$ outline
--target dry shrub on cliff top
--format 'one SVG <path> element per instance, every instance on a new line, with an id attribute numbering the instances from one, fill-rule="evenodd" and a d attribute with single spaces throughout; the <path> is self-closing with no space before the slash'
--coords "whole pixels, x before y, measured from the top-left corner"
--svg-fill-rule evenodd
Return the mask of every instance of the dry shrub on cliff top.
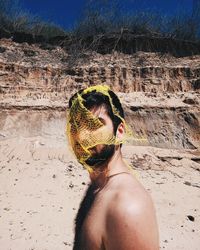
<path id="1" fill-rule="evenodd" d="M 66 32 L 63 29 L 51 22 L 45 22 L 41 20 L 38 16 L 34 16 L 27 12 L 22 11 L 19 2 L 16 0 L 0 0 L 0 33 L 2 37 L 8 37 L 15 36 L 17 39 L 21 32 L 21 39 L 23 43 L 23 39 L 28 39 L 32 42 L 38 41 L 35 38 L 40 36 L 42 41 L 48 41 L 51 37 L 60 36 L 65 36 Z"/>
<path id="2" fill-rule="evenodd" d="M 84 10 L 82 16 L 71 31 L 65 31 L 52 23 L 43 22 L 40 18 L 21 11 L 20 7 L 17 0 L 0 0 L 0 37 L 12 37 L 15 42 L 27 42 L 32 43 L 36 42 L 43 43 L 43 48 L 50 48 L 49 42 L 52 45 L 60 45 L 64 47 L 69 55 L 67 59 L 69 65 L 73 65 L 82 60 L 87 60 L 93 51 L 104 54 L 111 53 L 115 51 L 132 54 L 138 51 L 153 52 L 170 53 L 176 56 L 183 56 L 200 53 L 200 46 L 198 42 L 200 42 L 200 4 L 195 5 L 194 10 L 190 13 L 186 13 L 182 12 L 173 16 L 164 16 L 154 10 L 150 10 L 138 11 L 136 7 L 132 12 L 127 9 L 126 0 L 122 1 L 116 0 L 88 0 Z"/>
<path id="3" fill-rule="evenodd" d="M 138 12 L 138 10 L 128 11 L 125 6 L 126 6 L 125 1 L 113 0 L 91 0 L 88 1 L 82 17 L 76 25 L 71 34 L 71 42 L 66 43 L 66 48 L 72 61 L 75 61 L 83 56 L 86 52 L 95 51 L 104 54 L 111 53 L 117 50 L 121 52 L 131 54 L 138 51 L 153 52 L 170 53 L 176 56 L 183 56 L 200 53 L 199 45 L 200 37 L 200 28 L 199 24 L 200 18 L 200 5 L 195 6 L 195 11 L 189 13 L 182 11 L 173 16 L 165 16 L 160 14 L 159 12 L 147 10 Z"/>
<path id="4" fill-rule="evenodd" d="M 145 9 L 142 11 L 136 8 L 138 7 L 136 5 L 134 9 L 134 0 L 133 3 L 132 10 L 127 9 L 126 2 L 128 3 L 130 1 L 108 0 L 88 0 L 86 4 L 85 8 L 80 19 L 75 26 L 73 33 L 76 37 L 80 37 L 83 39 L 86 37 L 101 35 L 110 33 L 114 32 L 118 32 L 122 29 L 127 29 L 132 32 L 136 35 L 149 35 L 163 37 L 167 36 L 184 40 L 189 40 L 194 41 L 200 39 L 200 27 L 199 23 L 200 19 L 200 3 L 195 3 L 197 1 L 194 0 L 194 5 L 192 12 L 182 10 L 173 15 L 164 15 L 155 10 Z"/>

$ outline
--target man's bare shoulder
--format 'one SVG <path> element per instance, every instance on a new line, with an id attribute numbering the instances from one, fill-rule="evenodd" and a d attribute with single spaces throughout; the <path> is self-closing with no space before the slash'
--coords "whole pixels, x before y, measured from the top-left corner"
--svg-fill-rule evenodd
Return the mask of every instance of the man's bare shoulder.
<path id="1" fill-rule="evenodd" d="M 112 194 L 113 196 L 110 203 L 109 203 L 106 215 L 106 230 L 107 240 L 107 249 L 115 249 L 115 247 L 119 247 L 116 249 L 158 249 L 158 232 L 156 219 L 155 212 L 152 200 L 149 194 L 139 182 L 133 178 L 129 176 L 122 176 L 119 178 L 119 184 L 115 183 L 116 187 Z M 111 239 L 111 237 L 118 239 L 113 242 Z M 114 180 L 113 183 L 114 186 Z"/>
<path id="2" fill-rule="evenodd" d="M 122 204 L 122 205 L 127 202 L 132 204 L 133 205 L 142 205 L 144 202 L 146 206 L 148 202 L 151 203 L 151 198 L 149 194 L 140 182 L 133 175 L 129 174 L 123 174 L 125 175 L 117 176 L 111 180 L 110 189 L 110 190 L 112 197 L 112 203 L 109 204 L 112 205 L 116 206 L 116 203 Z"/>

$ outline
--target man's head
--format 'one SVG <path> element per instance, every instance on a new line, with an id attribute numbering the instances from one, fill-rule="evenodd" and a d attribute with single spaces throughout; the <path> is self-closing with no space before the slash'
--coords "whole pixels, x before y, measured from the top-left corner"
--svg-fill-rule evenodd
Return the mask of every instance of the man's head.
<path id="1" fill-rule="evenodd" d="M 115 93 L 106 86 L 97 85 L 81 90 L 71 97 L 69 101 L 69 108 L 68 133 L 72 147 L 79 161 L 83 164 L 93 168 L 93 169 L 99 167 L 109 161 L 115 151 L 116 146 L 121 144 L 123 140 L 124 128 L 125 127 L 124 114 L 121 104 Z"/>

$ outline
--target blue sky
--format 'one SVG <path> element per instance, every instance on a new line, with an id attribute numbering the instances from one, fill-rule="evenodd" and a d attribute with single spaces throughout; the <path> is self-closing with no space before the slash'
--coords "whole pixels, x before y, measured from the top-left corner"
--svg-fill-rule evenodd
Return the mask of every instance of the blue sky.
<path id="1" fill-rule="evenodd" d="M 43 20 L 47 21 L 51 21 L 65 28 L 72 27 L 76 20 L 80 17 L 85 5 L 86 0 L 54 0 L 18 0 L 23 9 L 34 15 L 40 16 Z M 156 10 L 165 15 L 172 15 L 182 10 L 186 11 L 191 12 L 192 8 L 192 4 L 193 0 L 127 0 L 123 2 L 126 10 L 146 10 L 144 9 L 152 10 Z M 200 0 L 195 0 L 198 1 Z"/>

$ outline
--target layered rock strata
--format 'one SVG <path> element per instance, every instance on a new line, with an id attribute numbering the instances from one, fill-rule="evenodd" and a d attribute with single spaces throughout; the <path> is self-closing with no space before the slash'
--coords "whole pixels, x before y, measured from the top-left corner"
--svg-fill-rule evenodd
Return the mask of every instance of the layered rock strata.
<path id="1" fill-rule="evenodd" d="M 161 147 L 194 149 L 199 148 L 200 136 L 200 110 L 199 106 L 200 100 L 199 96 L 200 82 L 200 57 L 196 56 L 184 58 L 175 58 L 168 55 L 163 56 L 153 53 L 139 53 L 132 55 L 115 54 L 102 56 L 97 54 L 91 55 L 90 62 L 86 61 L 71 68 L 67 63 L 68 56 L 64 50 L 58 47 L 49 51 L 41 49 L 38 45 L 18 44 L 6 39 L 0 41 L 1 52 L 0 57 L 0 105 L 1 109 L 0 130 L 1 138 L 9 137 L 18 134 L 25 136 L 34 136 L 42 134 L 65 136 L 66 111 L 68 98 L 80 88 L 94 84 L 107 84 L 117 91 L 122 100 L 128 122 L 136 136 L 147 139 L 138 143 Z"/>

